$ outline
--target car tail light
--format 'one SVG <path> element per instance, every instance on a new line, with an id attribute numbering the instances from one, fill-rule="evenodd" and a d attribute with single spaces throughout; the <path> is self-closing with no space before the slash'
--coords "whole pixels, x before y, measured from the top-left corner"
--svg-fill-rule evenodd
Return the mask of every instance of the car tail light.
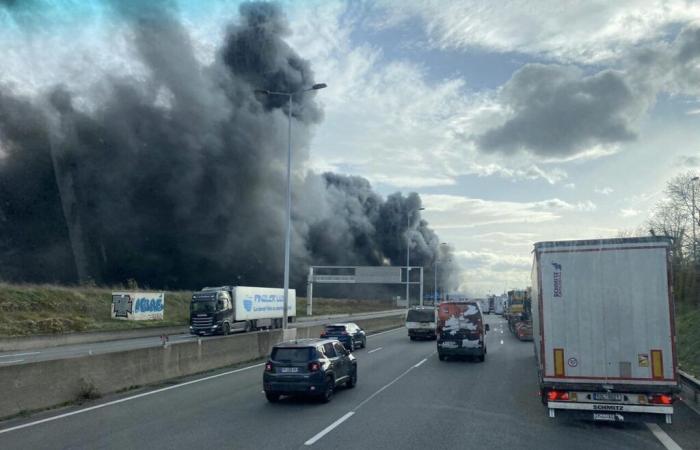
<path id="1" fill-rule="evenodd" d="M 326 333 L 324 332 L 323 331 L 320 335 L 321 338 L 325 338 L 326 337 Z"/>
<path id="2" fill-rule="evenodd" d="M 567 392 L 553 390 L 547 392 L 547 397 L 549 401 L 568 401 L 569 399 L 569 393 Z"/>
<path id="3" fill-rule="evenodd" d="M 309 362 L 308 368 L 310 372 L 314 372 L 320 370 L 320 363 L 318 362 L 311 362 L 310 364 Z"/>
<path id="4" fill-rule="evenodd" d="M 656 404 L 669 405 L 673 403 L 673 398 L 671 395 L 663 394 L 655 394 L 657 395 L 653 395 L 649 396 L 649 403 Z"/>
<path id="5" fill-rule="evenodd" d="M 344 336 L 347 336 L 348 334 L 348 332 L 347 331 L 343 331 L 341 334 Z"/>
<path id="6" fill-rule="evenodd" d="M 273 366 L 271 362 L 267 362 L 265 365 L 265 371 L 267 372 L 271 372 L 273 368 Z"/>

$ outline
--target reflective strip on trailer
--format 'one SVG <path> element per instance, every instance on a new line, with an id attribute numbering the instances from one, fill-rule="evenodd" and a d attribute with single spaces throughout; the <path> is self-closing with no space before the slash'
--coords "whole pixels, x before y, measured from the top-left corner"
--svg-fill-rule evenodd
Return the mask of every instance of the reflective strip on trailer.
<path id="1" fill-rule="evenodd" d="M 663 379 L 664 376 L 663 371 L 663 356 L 662 351 L 657 349 L 651 350 L 651 355 L 652 377 L 655 379 Z"/>
<path id="2" fill-rule="evenodd" d="M 560 377 L 565 376 L 564 355 L 564 349 L 558 348 L 553 349 L 554 355 L 554 360 L 555 376 Z"/>

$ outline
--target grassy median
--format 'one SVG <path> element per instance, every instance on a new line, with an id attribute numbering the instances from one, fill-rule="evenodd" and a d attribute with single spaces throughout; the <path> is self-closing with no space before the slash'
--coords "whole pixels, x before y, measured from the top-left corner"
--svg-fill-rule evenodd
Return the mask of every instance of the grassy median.
<path id="1" fill-rule="evenodd" d="M 121 330 L 152 327 L 184 325 L 188 323 L 191 291 L 167 291 L 165 297 L 164 321 L 127 321 L 110 319 L 112 289 L 96 287 L 66 287 L 51 285 L 17 285 L 0 283 L 0 336 L 20 336 L 76 332 Z M 314 299 L 314 315 L 367 312 L 384 310 L 393 308 L 390 301 L 375 300 L 325 299 Z M 306 298 L 297 298 L 297 312 L 300 317 L 306 315 Z M 113 290 L 124 290 L 122 287 Z"/>

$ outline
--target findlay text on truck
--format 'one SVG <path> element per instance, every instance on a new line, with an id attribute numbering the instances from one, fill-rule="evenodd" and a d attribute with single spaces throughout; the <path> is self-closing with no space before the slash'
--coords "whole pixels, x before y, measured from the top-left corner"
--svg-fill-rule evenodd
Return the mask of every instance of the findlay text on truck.
<path id="1" fill-rule="evenodd" d="M 221 287 L 207 287 L 193 294 L 190 306 L 190 333 L 198 335 L 217 334 L 228 334 L 235 331 L 242 331 L 246 332 L 264 328 L 281 328 L 283 319 L 284 289 L 240 286 L 223 286 Z M 291 288 L 288 292 L 288 317 L 291 322 L 296 314 L 296 292 Z"/>
<path id="2" fill-rule="evenodd" d="M 541 242 L 535 244 L 532 275 L 533 297 L 532 305 L 533 331 L 542 401 L 547 406 L 550 417 L 564 416 L 597 421 L 632 421 L 671 422 L 675 395 L 679 390 L 676 361 L 674 314 L 669 257 L 670 240 L 660 237 L 578 241 Z"/>

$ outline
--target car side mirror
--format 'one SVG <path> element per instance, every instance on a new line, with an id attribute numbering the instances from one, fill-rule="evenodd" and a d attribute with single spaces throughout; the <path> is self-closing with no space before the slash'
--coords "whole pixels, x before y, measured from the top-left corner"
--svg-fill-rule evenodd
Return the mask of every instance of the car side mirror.
<path id="1" fill-rule="evenodd" d="M 485 330 L 488 331 L 490 331 L 490 325 L 488 324 L 485 325 Z"/>

